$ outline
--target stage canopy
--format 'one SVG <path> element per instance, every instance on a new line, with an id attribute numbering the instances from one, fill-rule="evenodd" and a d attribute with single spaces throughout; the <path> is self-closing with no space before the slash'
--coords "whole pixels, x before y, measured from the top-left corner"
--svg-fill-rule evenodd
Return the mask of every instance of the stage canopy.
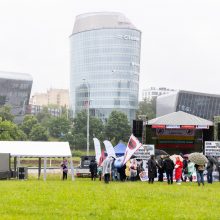
<path id="1" fill-rule="evenodd" d="M 213 122 L 187 113 L 180 111 L 176 112 L 175 112 L 162 116 L 148 121 L 148 125 L 169 125 L 173 126 L 177 125 L 182 126 L 186 125 L 187 127 L 188 125 L 195 126 L 201 126 L 201 128 L 211 126 L 213 126 Z"/>

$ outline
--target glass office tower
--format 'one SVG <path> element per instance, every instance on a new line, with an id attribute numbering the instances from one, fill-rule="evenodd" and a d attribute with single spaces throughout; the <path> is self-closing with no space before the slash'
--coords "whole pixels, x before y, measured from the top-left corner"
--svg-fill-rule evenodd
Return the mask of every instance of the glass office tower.
<path id="1" fill-rule="evenodd" d="M 213 121 L 214 116 L 216 116 L 220 115 L 220 95 L 218 95 L 202 93 L 187 91 L 180 90 L 180 91 L 172 93 L 173 94 L 159 96 L 157 99 L 157 117 L 159 117 L 166 114 L 177 111 L 183 111 L 205 119 Z"/>
<path id="2" fill-rule="evenodd" d="M 22 120 L 24 115 L 25 115 L 29 101 L 32 85 L 32 81 L 33 83 L 32 77 L 28 74 L 19 73 L 5 72 L 0 71 L 0 107 L 7 105 L 11 107 L 11 113 L 15 116 L 14 121 L 19 124 Z"/>
<path id="3" fill-rule="evenodd" d="M 70 35 L 71 53 L 70 94 L 70 103 L 74 114 L 89 106 L 90 114 L 100 118 L 105 122 L 112 110 L 118 110 L 127 114 L 129 122 L 135 119 L 135 114 L 138 107 L 139 76 L 140 66 L 141 32 L 135 28 L 131 22 L 123 15 L 119 13 L 114 13 L 105 12 L 101 13 L 90 13 L 77 16 L 71 37 Z"/>

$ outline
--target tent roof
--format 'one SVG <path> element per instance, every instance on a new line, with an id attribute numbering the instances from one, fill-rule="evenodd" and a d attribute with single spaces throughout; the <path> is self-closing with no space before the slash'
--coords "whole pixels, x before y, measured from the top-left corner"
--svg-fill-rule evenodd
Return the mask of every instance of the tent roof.
<path id="1" fill-rule="evenodd" d="M 180 111 L 176 112 L 175 112 L 156 118 L 148 121 L 149 126 L 150 125 L 193 125 L 213 126 L 213 122 L 196 116 Z"/>
<path id="2" fill-rule="evenodd" d="M 121 142 L 117 144 L 114 148 L 116 154 L 124 154 L 127 146 L 123 143 Z"/>
<path id="3" fill-rule="evenodd" d="M 69 144 L 68 142 L 44 142 L 24 141 L 0 141 L 0 153 L 10 153 L 12 157 L 13 156 L 26 157 L 70 157 L 72 156 Z"/>

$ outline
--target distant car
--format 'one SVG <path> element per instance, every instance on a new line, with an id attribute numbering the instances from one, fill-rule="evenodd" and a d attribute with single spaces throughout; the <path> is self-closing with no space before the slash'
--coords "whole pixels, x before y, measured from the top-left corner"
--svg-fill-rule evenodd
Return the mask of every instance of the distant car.
<path id="1" fill-rule="evenodd" d="M 90 177 L 91 173 L 90 175 L 89 167 L 91 160 L 95 160 L 95 156 L 81 156 L 80 164 L 77 168 L 76 166 L 76 176 L 79 177 Z"/>

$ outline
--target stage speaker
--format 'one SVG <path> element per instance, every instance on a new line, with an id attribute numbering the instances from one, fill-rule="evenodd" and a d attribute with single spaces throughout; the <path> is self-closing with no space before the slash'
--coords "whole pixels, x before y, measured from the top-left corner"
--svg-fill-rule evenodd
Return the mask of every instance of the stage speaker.
<path id="1" fill-rule="evenodd" d="M 133 127 L 132 131 L 134 136 L 138 138 L 142 138 L 143 128 L 143 121 L 141 120 L 133 120 Z"/>

